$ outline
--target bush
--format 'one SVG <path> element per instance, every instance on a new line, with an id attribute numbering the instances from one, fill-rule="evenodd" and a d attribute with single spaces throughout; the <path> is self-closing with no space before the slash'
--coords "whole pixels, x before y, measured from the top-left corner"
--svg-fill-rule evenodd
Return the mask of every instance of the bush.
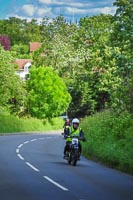
<path id="1" fill-rule="evenodd" d="M 110 166 L 115 168 L 132 174 L 133 172 L 133 161 L 132 157 L 133 153 L 133 121 L 132 117 L 128 112 L 124 112 L 119 115 L 115 113 L 107 111 L 106 112 L 98 113 L 92 116 L 85 118 L 82 122 L 82 127 L 86 134 L 87 142 L 83 144 L 83 152 L 86 157 L 93 158 L 95 157 L 96 159 L 105 163 Z"/>

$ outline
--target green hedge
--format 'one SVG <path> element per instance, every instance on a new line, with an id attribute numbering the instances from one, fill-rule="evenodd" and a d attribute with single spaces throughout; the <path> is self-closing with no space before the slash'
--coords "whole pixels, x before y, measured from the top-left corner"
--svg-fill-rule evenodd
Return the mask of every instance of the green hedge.
<path id="1" fill-rule="evenodd" d="M 98 113 L 90 117 L 83 119 L 82 124 L 81 124 L 86 136 L 87 140 L 87 142 L 83 144 L 83 151 L 84 155 L 88 158 L 94 158 L 106 164 L 111 167 L 115 168 L 128 173 L 133 174 L 133 120 L 132 116 L 128 113 L 124 112 L 118 115 L 118 114 L 112 112 L 106 111 L 107 112 Z"/>

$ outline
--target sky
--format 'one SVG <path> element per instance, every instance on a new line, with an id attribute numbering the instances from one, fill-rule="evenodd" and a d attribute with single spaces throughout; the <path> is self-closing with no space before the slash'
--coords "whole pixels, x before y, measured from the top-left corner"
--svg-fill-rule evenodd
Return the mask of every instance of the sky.
<path id="1" fill-rule="evenodd" d="M 79 19 L 84 17 L 89 16 L 99 15 L 100 13 L 107 14 L 114 14 L 117 8 L 113 6 L 113 2 L 115 2 L 115 0 L 0 0 L 0 19 L 7 19 L 10 17 L 15 17 L 28 20 L 33 19 L 37 19 L 39 22 L 42 18 L 47 17 L 50 19 L 56 18 L 57 16 L 62 15 L 64 16 L 66 20 L 74 22 Z"/>

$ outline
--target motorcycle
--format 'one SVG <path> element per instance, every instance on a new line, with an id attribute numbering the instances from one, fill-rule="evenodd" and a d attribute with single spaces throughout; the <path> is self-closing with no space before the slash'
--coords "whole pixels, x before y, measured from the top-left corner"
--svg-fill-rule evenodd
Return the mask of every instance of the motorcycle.
<path id="1" fill-rule="evenodd" d="M 78 160 L 80 160 L 80 156 L 79 143 L 79 137 L 75 136 L 71 136 L 72 140 L 72 141 L 68 143 L 69 147 L 67 151 L 66 152 L 66 159 L 68 162 L 68 164 L 73 164 L 71 165 L 76 166 Z M 70 137 L 69 135 L 68 137 Z"/>

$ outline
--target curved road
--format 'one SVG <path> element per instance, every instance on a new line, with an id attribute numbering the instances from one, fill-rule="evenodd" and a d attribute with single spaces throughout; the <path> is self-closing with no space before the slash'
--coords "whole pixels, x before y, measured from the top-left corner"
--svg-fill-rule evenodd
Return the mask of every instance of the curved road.
<path id="1" fill-rule="evenodd" d="M 76 167 L 67 164 L 66 160 L 63 159 L 63 150 L 65 142 L 60 134 L 36 134 L 4 136 L 0 136 L 0 200 L 55 200 L 53 199 L 62 200 L 123 200 L 133 200 L 133 176 L 128 175 L 112 169 L 106 167 L 94 162 L 84 159 L 86 158 L 81 157 L 81 160 L 78 162 Z"/>

